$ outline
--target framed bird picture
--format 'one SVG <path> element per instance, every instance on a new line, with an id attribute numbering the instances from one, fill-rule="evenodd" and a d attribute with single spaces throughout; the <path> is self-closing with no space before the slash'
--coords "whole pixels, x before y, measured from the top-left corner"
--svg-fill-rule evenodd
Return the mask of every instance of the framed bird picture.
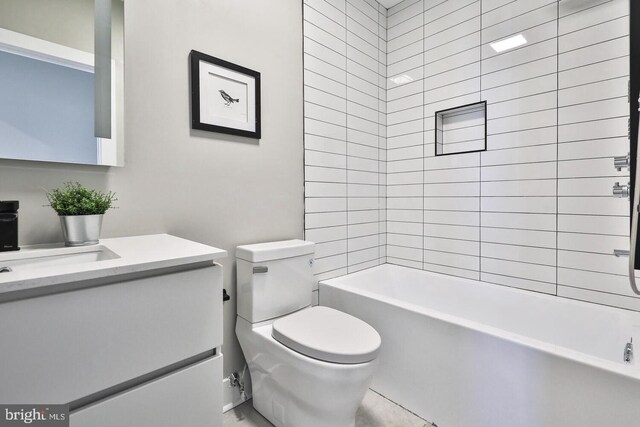
<path id="1" fill-rule="evenodd" d="M 191 114 L 192 128 L 207 131 L 248 137 L 257 139 L 261 138 L 260 109 L 260 73 L 206 54 L 192 50 L 190 54 L 191 89 Z"/>

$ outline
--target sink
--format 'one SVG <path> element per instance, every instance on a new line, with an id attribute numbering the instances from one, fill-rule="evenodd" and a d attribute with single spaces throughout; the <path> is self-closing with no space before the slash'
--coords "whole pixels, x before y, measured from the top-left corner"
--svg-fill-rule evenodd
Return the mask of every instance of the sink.
<path id="1" fill-rule="evenodd" d="M 88 247 L 68 248 L 32 249 L 27 249 L 23 251 L 0 254 L 0 274 L 15 271 L 22 271 L 28 269 L 52 267 L 82 263 L 97 262 L 120 258 L 118 255 L 105 247 L 100 245 Z"/>

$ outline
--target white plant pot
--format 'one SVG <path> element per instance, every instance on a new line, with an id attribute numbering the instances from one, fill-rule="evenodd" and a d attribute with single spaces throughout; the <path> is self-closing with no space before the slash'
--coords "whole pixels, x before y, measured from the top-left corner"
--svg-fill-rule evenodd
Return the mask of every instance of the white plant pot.
<path id="1" fill-rule="evenodd" d="M 103 214 L 97 215 L 86 215 L 64 216 L 59 216 L 66 246 L 85 246 L 98 244 L 101 230 Z"/>

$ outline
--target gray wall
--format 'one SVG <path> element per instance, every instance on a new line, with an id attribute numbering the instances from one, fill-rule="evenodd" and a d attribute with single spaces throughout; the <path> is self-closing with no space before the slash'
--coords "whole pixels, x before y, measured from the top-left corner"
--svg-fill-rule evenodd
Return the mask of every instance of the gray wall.
<path id="1" fill-rule="evenodd" d="M 139 0 L 125 2 L 125 103 L 126 167 L 110 168 L 0 160 L 0 199 L 20 199 L 20 244 L 62 241 L 58 219 L 46 205 L 44 191 L 67 180 L 77 180 L 86 185 L 117 191 L 119 209 L 110 211 L 105 219 L 103 237 L 123 236 L 165 232 L 229 250 L 230 256 L 222 262 L 225 269 L 224 284 L 233 299 L 225 304 L 224 327 L 225 376 L 243 366 L 242 354 L 235 338 L 235 264 L 233 254 L 236 245 L 255 242 L 302 237 L 303 227 L 302 25 L 301 5 L 298 0 L 283 0 L 275 2 L 223 0 L 190 2 L 189 7 L 177 0 Z M 262 137 L 259 141 L 190 130 L 188 70 L 188 54 L 192 48 L 262 72 Z"/>
<path id="2" fill-rule="evenodd" d="M 87 52 L 93 52 L 93 34 L 94 30 L 93 19 L 94 13 L 93 0 L 3 0 L 0 4 L 0 27 L 6 29 L 74 48 Z M 122 9 L 122 2 L 113 1 L 114 8 Z M 113 17 L 117 19 L 120 14 L 114 9 Z M 118 45 L 114 44 L 113 48 L 120 52 Z M 114 32 L 118 31 L 114 27 Z"/>

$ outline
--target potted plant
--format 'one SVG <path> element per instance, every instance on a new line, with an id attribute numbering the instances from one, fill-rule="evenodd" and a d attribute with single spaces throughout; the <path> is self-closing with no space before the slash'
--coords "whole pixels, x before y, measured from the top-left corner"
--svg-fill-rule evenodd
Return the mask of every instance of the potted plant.
<path id="1" fill-rule="evenodd" d="M 59 215 L 66 246 L 78 246 L 93 245 L 98 243 L 102 224 L 103 214 L 112 207 L 112 203 L 117 200 L 113 192 L 102 192 L 84 187 L 79 182 L 65 182 L 62 188 L 58 188 L 46 193 L 50 205 L 55 211 Z"/>

